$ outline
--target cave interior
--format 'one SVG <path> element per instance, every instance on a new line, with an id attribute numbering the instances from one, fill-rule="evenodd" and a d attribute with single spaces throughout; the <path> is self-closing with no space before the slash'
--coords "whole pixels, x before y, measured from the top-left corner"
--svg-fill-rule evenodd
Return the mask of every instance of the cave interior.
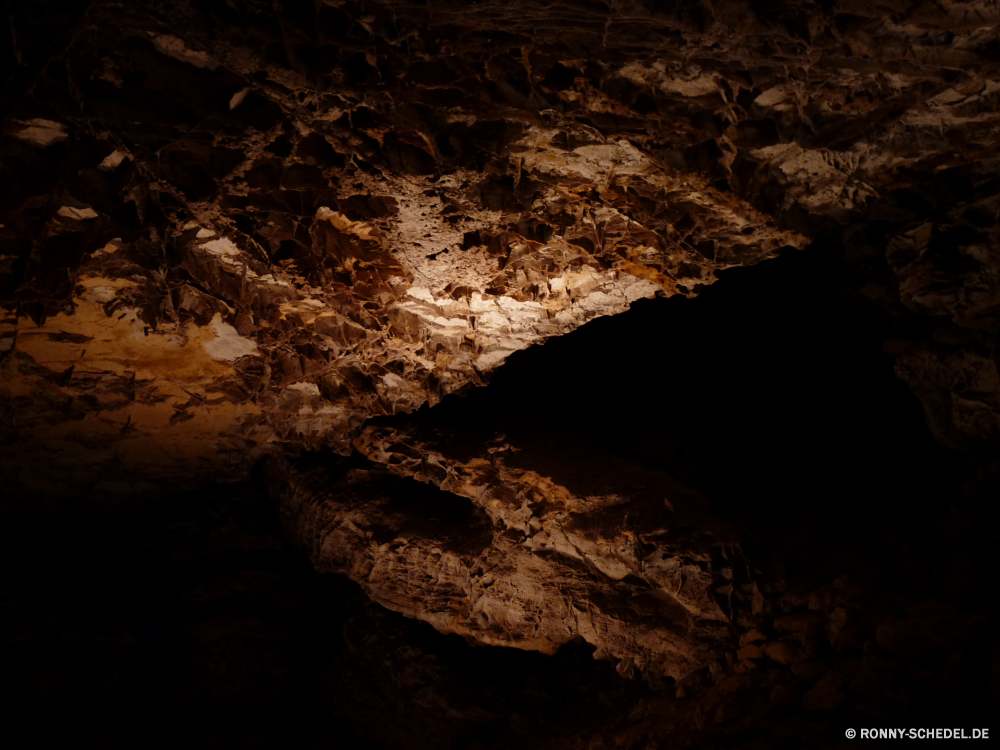
<path id="1" fill-rule="evenodd" d="M 547 748 L 588 749 L 876 747 L 879 728 L 1000 729 L 1000 622 L 997 611 L 1000 457 L 1000 9 L 985 0 L 716 0 L 561 0 L 540 5 L 518 0 L 171 0 L 134 6 L 110 0 L 45 0 L 3 8 L 0 158 L 0 458 L 4 703 L 19 747 L 440 749 Z"/>

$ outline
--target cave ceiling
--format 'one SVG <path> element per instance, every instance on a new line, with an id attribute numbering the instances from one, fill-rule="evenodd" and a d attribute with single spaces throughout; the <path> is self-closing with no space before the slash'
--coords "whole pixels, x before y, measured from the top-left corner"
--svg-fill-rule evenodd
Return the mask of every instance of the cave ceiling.
<path id="1" fill-rule="evenodd" d="M 59 458 L 27 481 L 49 492 L 95 484 L 243 476 L 255 460 L 286 445 L 330 445 L 345 453 L 371 416 L 407 412 L 487 378 L 510 354 L 653 295 L 694 295 L 725 268 L 753 263 L 848 227 L 861 253 L 880 240 L 902 307 L 950 328 L 952 343 L 918 342 L 901 353 L 899 370 L 925 400 L 944 439 L 991 437 L 996 429 L 997 374 L 984 350 L 995 319 L 997 80 L 995 10 L 989 3 L 793 3 L 754 13 L 741 4 L 550 4 L 286 3 L 164 2 L 146 6 L 100 2 L 64 6 L 49 19 L 25 10 L 14 51 L 20 64 L 5 90 L 2 262 L 4 397 L 23 448 Z"/>
<path id="2" fill-rule="evenodd" d="M 732 530 L 708 518 L 687 489 L 661 474 L 636 482 L 609 465 L 601 492 L 561 485 L 503 441 L 473 443 L 407 422 L 405 416 L 487 383 L 512 355 L 653 297 L 696 297 L 729 269 L 832 246 L 846 258 L 857 292 L 881 306 L 896 322 L 885 350 L 922 404 L 931 430 L 942 445 L 989 452 L 1000 434 L 1000 383 L 995 360 L 1000 300 L 1000 9 L 994 2 L 650 2 L 623 0 L 393 2 L 174 0 L 145 4 L 98 1 L 10 5 L 0 162 L 0 467 L 9 489 L 57 498 L 130 496 L 210 481 L 242 481 L 262 459 L 287 526 L 321 570 L 347 573 L 379 604 L 479 642 L 549 652 L 582 638 L 627 675 L 680 681 L 699 669 L 723 670 L 719 649 L 768 606 Z M 301 453 L 327 450 L 335 467 L 305 465 Z M 669 347 L 671 330 L 650 330 L 648 347 Z"/>

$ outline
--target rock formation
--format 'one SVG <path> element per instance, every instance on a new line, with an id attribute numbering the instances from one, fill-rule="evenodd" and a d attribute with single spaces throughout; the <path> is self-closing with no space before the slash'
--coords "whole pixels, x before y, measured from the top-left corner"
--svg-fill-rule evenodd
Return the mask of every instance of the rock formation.
<path id="1" fill-rule="evenodd" d="M 973 497 L 1000 473 L 1000 316 L 1000 7 L 986 0 L 705 1 L 573 0 L 539 4 L 515 1 L 167 0 L 153 4 L 45 0 L 28 9 L 8 8 L 0 151 L 0 459 L 5 497 L 104 504 L 248 478 L 261 461 L 287 532 L 321 571 L 345 573 L 376 603 L 473 642 L 549 653 L 585 641 L 624 675 L 701 696 L 768 688 L 814 712 L 832 711 L 850 688 L 877 693 L 881 663 L 819 669 L 806 695 L 795 694 L 784 672 L 751 677 L 758 662 L 809 672 L 819 649 L 869 649 L 866 658 L 918 659 L 933 621 L 954 635 L 941 652 L 982 636 L 983 618 L 949 611 L 941 621 L 865 617 L 841 578 L 835 602 L 781 604 L 782 587 L 747 553 L 741 528 L 708 512 L 703 495 L 664 473 L 596 455 L 602 479 L 575 485 L 514 439 L 411 419 L 490 381 L 512 356 L 653 297 L 696 297 L 725 273 L 793 252 L 835 254 L 850 277 L 851 294 L 876 302 L 890 319 L 883 349 L 920 402 L 936 441 L 973 457 Z M 586 450 L 563 448 L 559 460 L 585 474 Z M 672 330 L 654 330 L 642 346 L 669 352 Z M 865 620 L 868 638 L 842 636 L 856 619 Z M 700 724 L 689 716 L 650 737 Z"/>
<path id="2" fill-rule="evenodd" d="M 23 480 L 47 493 L 84 487 L 243 475 L 257 458 L 283 445 L 335 445 L 345 452 L 366 418 L 411 410 L 486 377 L 512 352 L 570 330 L 596 316 L 614 314 L 643 296 L 694 292 L 727 266 L 751 263 L 806 242 L 802 235 L 768 226 L 768 218 L 696 172 L 668 167 L 645 135 L 646 118 L 629 121 L 627 106 L 607 101 L 584 72 L 548 56 L 533 63 L 527 47 L 515 70 L 501 71 L 511 50 L 483 66 L 475 39 L 436 59 L 398 26 L 419 28 L 387 8 L 375 20 L 355 19 L 333 5 L 321 5 L 265 44 L 261 17 L 222 20 L 181 3 L 158 19 L 111 4 L 93 4 L 78 21 L 64 56 L 50 64 L 10 118 L 4 162 L 8 177 L 6 232 L 5 393 L 23 446 L 58 456 L 58 472 Z M 512 92 L 512 81 L 552 98 L 549 107 Z M 301 50 L 312 40 L 319 58 L 286 57 L 295 38 Z M 28 464 L 8 453 L 10 471 Z M 54 407 L 67 416 L 51 423 Z"/>
<path id="3" fill-rule="evenodd" d="M 441 632 L 456 633 L 481 643 L 554 653 L 560 645 L 579 638 L 596 647 L 595 658 L 615 660 L 619 673 L 659 681 L 666 676 L 678 682 L 702 667 L 721 672 L 735 625 L 748 626 L 750 612 L 760 612 L 764 602 L 738 546 L 696 510 L 689 491 L 661 474 L 604 466 L 605 493 L 579 497 L 549 478 L 504 460 L 511 444 L 494 445 L 461 460 L 442 454 L 436 445 L 403 432 L 367 428 L 354 444 L 372 468 L 319 469 L 290 479 L 288 468 L 272 468 L 272 496 L 278 498 L 294 537 L 303 540 L 319 570 L 346 573 L 384 606 L 430 623 Z M 434 493 L 392 479 L 394 474 L 438 487 Z"/>

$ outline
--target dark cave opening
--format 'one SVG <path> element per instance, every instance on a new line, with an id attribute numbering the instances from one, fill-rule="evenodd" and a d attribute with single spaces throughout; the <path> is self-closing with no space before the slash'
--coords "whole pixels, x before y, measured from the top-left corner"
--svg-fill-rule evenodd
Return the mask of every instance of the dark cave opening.
<path id="1" fill-rule="evenodd" d="M 64 741 L 69 727 L 90 746 L 133 748 L 415 748 L 508 746 L 528 734 L 544 740 L 634 704 L 651 693 L 643 682 L 622 680 L 609 662 L 593 660 L 593 648 L 581 642 L 567 644 L 553 657 L 514 649 L 471 646 L 458 635 L 447 635 L 371 603 L 360 588 L 343 576 L 317 574 L 303 553 L 285 542 L 278 518 L 259 480 L 237 485 L 218 485 L 108 509 L 77 507 L 34 509 L 4 507 L 2 548 L 7 571 L 0 589 L 9 654 L 2 696 L 7 714 L 30 747 L 52 747 Z"/>
<path id="2" fill-rule="evenodd" d="M 705 494 L 713 512 L 760 532 L 763 546 L 778 544 L 787 553 L 801 545 L 815 561 L 815 545 L 820 544 L 834 566 L 850 563 L 836 552 L 863 548 L 880 555 L 879 535 L 960 501 L 959 478 L 963 456 L 939 447 L 930 433 L 919 401 L 893 371 L 893 359 L 883 351 L 895 324 L 886 311 L 855 292 L 840 247 L 816 245 L 752 267 L 728 270 L 695 298 L 641 300 L 623 315 L 594 320 L 576 332 L 513 355 L 487 386 L 451 397 L 412 418 L 430 428 L 460 425 L 462 434 L 477 431 L 483 440 L 499 431 L 523 449 L 524 463 L 539 462 L 532 453 L 555 441 L 590 443 L 649 468 L 661 470 Z"/>
<path id="3" fill-rule="evenodd" d="M 592 321 L 578 331 L 513 355 L 486 387 L 451 397 L 406 419 L 431 433 L 506 442 L 515 448 L 517 465 L 539 471 L 580 494 L 601 492 L 600 477 L 612 459 L 667 473 L 701 493 L 712 517 L 733 524 L 751 561 L 767 577 L 781 579 L 787 591 L 804 591 L 824 583 L 848 586 L 862 583 L 872 610 L 922 617 L 961 613 L 974 617 L 994 612 L 987 592 L 999 570 L 992 549 L 997 513 L 992 490 L 968 482 L 967 454 L 942 448 L 931 435 L 920 402 L 896 375 L 886 345 L 898 332 L 898 320 L 859 293 L 841 246 L 819 244 L 755 266 L 728 271 L 696 298 L 641 300 L 623 315 Z M 962 686 L 909 705 L 901 715 L 933 721 L 961 715 L 968 720 L 995 715 L 987 671 L 973 668 L 972 645 L 958 657 Z M 939 672 L 939 668 L 927 659 L 918 667 Z"/>

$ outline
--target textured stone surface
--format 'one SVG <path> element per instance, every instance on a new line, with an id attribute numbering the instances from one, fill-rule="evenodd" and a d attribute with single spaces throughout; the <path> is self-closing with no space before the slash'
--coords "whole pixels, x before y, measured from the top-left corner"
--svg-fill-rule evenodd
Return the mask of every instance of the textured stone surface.
<path id="1" fill-rule="evenodd" d="M 640 296 L 694 291 L 725 266 L 750 263 L 804 241 L 774 224 L 818 236 L 854 221 L 853 245 L 887 253 L 902 303 L 922 320 L 953 319 L 950 332 L 924 336 L 900 358 L 900 373 L 924 400 L 937 434 L 950 443 L 995 436 L 998 404 L 992 340 L 996 266 L 997 10 L 986 2 L 928 4 L 796 3 L 657 6 L 567 2 L 533 10 L 495 2 L 433 6 L 302 2 L 280 7 L 174 2 L 147 11 L 102 1 L 13 17 L 21 64 L 7 82 L 2 247 L 4 398 L 24 443 L 59 457 L 60 475 L 25 477 L 38 489 L 89 486 L 109 472 L 126 483 L 215 474 L 236 477 L 277 443 L 347 445 L 370 415 L 406 411 L 484 377 L 513 351 L 623 308 Z M 101 343 L 142 339 L 114 358 Z M 82 441 L 55 409 L 95 437 Z"/>
<path id="2" fill-rule="evenodd" d="M 656 294 L 693 293 L 727 266 L 751 263 L 806 242 L 684 164 L 673 164 L 650 126 L 662 118 L 641 114 L 599 92 L 606 74 L 551 56 L 511 60 L 509 42 L 483 65 L 476 38 L 438 44 L 389 6 L 373 17 L 323 4 L 310 24 L 286 8 L 275 30 L 261 25 L 271 10 L 235 17 L 224 6 L 166 5 L 150 15 L 111 3 L 91 4 L 72 31 L 66 49 L 17 104 L 5 143 L 3 393 L 25 454 L 59 456 L 44 476 L 26 469 L 21 479 L 39 491 L 64 495 L 101 482 L 99 491 L 209 476 L 236 478 L 279 444 L 335 446 L 344 451 L 366 418 L 410 410 L 488 376 L 510 353 Z M 26 466 L 17 451 L 4 452 L 10 472 Z M 683 86 L 663 94 L 680 105 L 692 94 Z M 494 25 L 485 6 L 469 23 Z M 284 36 L 247 41 L 280 29 Z M 537 92 L 526 97 L 514 90 L 523 85 Z M 42 110 L 59 120 L 28 116 Z"/>
<path id="3" fill-rule="evenodd" d="M 922 403 L 935 438 L 949 448 L 970 449 L 979 471 L 960 496 L 984 494 L 1000 464 L 1000 380 L 996 360 L 1000 223 L 1000 12 L 993 2 L 589 2 L 391 2 L 169 0 L 151 6 L 98 0 L 6 7 L 0 183 L 0 492 L 18 498 L 133 499 L 206 480 L 242 480 L 259 459 L 274 455 L 270 483 L 290 531 L 322 570 L 348 573 L 374 601 L 472 641 L 550 653 L 588 643 L 621 672 L 677 688 L 601 728 L 607 746 L 643 747 L 664 737 L 728 726 L 736 736 L 767 712 L 796 706 L 808 735 L 826 715 L 885 717 L 907 712 L 907 680 L 938 686 L 955 705 L 978 684 L 969 650 L 988 651 L 975 603 L 905 598 L 937 575 L 970 600 L 971 563 L 958 550 L 932 575 L 916 562 L 870 598 L 905 584 L 906 596 L 875 605 L 826 569 L 784 601 L 780 563 L 758 589 L 738 534 L 707 514 L 695 495 L 660 473 L 621 472 L 608 453 L 562 456 L 571 473 L 601 473 L 602 490 L 546 468 L 545 450 L 519 451 L 500 438 L 481 446 L 471 429 L 432 434 L 410 429 L 401 417 L 489 379 L 514 354 L 653 296 L 698 296 L 723 269 L 756 264 L 790 249 L 836 253 L 851 271 L 852 292 L 878 301 L 891 316 L 885 350 Z M 679 330 L 650 329 L 640 348 L 671 353 Z M 639 410 L 663 396 L 655 387 L 634 394 L 625 386 L 617 395 Z M 587 413 L 603 394 L 597 384 L 572 407 Z M 940 510 L 924 521 L 939 537 L 951 516 Z M 558 414 L 525 420 L 552 437 Z M 663 452 L 656 423 L 645 458 Z M 811 503 L 823 478 L 815 475 L 801 493 Z M 568 747 L 590 741 L 578 729 L 563 736 Z M 488 714 L 475 709 L 461 720 L 480 727 Z M 823 281 L 803 276 L 788 283 L 811 289 Z M 670 451 L 692 453 L 684 433 Z M 788 388 L 809 389 L 812 372 Z"/>
<path id="4" fill-rule="evenodd" d="M 372 463 L 366 468 L 315 469 L 303 475 L 287 465 L 271 467 L 270 485 L 292 535 L 306 547 L 319 570 L 349 574 L 381 605 L 426 621 L 442 632 L 459 634 L 481 643 L 554 653 L 559 646 L 579 638 L 596 647 L 595 658 L 613 660 L 623 676 L 643 675 L 656 683 L 665 677 L 679 681 L 705 666 L 720 672 L 733 629 L 764 607 L 738 544 L 696 509 L 694 494 L 664 475 L 624 465 L 604 467 L 604 492 L 581 497 L 534 471 L 509 464 L 504 455 L 513 448 L 501 442 L 463 459 L 451 458 L 417 435 L 370 427 L 354 443 L 358 452 Z M 409 478 L 409 482 L 393 481 L 392 475 Z"/>
<path id="5" fill-rule="evenodd" d="M 908 4 L 812 3 L 649 5 L 566 2 L 537 9 L 496 2 L 453 4 L 298 2 L 277 7 L 176 1 L 145 10 L 108 2 L 66 5 L 59 13 L 13 16 L 20 64 L 7 82 L 0 276 L 4 398 L 24 447 L 58 457 L 59 473 L 22 478 L 48 494 L 120 480 L 127 486 L 183 477 L 244 475 L 253 460 L 283 444 L 347 446 L 370 416 L 408 410 L 483 379 L 511 353 L 653 294 L 693 293 L 726 266 L 753 263 L 810 236 L 829 238 L 850 222 L 848 244 L 870 259 L 885 251 L 893 276 L 878 279 L 924 330 L 900 357 L 899 372 L 923 399 L 937 435 L 951 445 L 995 437 L 998 405 L 993 353 L 998 96 L 996 8 L 987 2 Z"/>

